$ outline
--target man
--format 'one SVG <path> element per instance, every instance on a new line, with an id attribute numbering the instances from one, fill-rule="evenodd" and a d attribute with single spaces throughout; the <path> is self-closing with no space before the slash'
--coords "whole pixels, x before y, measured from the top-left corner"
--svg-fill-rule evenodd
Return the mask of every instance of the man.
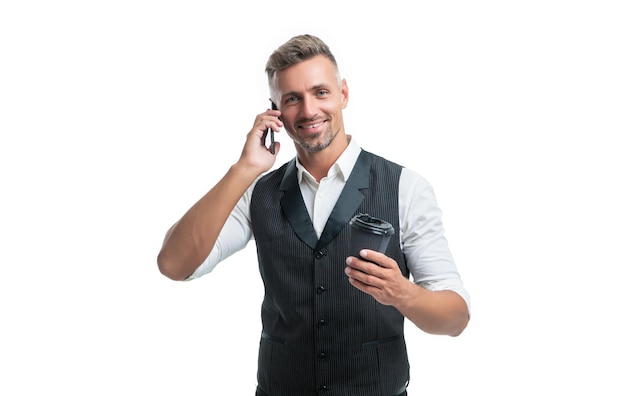
<path id="1" fill-rule="evenodd" d="M 279 110 L 267 110 L 257 116 L 239 158 L 222 179 L 167 232 L 158 260 L 160 272 L 174 280 L 193 279 L 210 272 L 216 264 L 244 247 L 252 237 L 256 243 L 260 271 L 265 287 L 262 315 L 263 328 L 259 352 L 257 396 L 327 395 L 382 396 L 405 395 L 409 379 L 409 366 L 403 331 L 405 317 L 425 332 L 454 336 L 461 334 L 469 321 L 469 301 L 444 237 L 440 211 L 429 183 L 415 173 L 360 148 L 353 137 L 346 134 L 342 114 L 348 103 L 349 93 L 347 83 L 341 77 L 334 57 L 324 42 L 310 34 L 291 38 L 270 56 L 266 68 L 272 101 Z M 348 256 L 349 219 L 357 213 L 366 213 L 390 222 L 396 230 L 385 254 L 371 250 L 362 250 L 359 257 Z M 264 143 L 268 127 L 277 132 L 283 127 L 295 144 L 297 157 L 270 173 L 281 143 L 271 150 Z"/>

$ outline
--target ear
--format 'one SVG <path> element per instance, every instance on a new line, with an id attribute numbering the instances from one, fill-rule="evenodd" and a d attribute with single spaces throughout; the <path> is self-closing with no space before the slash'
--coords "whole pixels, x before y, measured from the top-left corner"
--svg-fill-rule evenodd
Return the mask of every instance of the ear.
<path id="1" fill-rule="evenodd" d="M 341 89 L 341 93 L 342 109 L 346 109 L 349 99 L 349 91 L 346 80 L 344 78 L 342 81 Z"/>

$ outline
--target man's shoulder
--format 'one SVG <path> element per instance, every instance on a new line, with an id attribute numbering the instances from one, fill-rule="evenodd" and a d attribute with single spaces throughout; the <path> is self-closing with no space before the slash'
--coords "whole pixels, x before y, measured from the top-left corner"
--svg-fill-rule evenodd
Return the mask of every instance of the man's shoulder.
<path id="1" fill-rule="evenodd" d="M 404 166 L 395 161 L 391 160 L 387 158 L 364 149 L 362 149 L 362 154 L 367 155 L 371 157 L 373 162 L 380 164 L 382 166 L 400 168 L 404 168 Z"/>
<path id="2" fill-rule="evenodd" d="M 371 156 L 373 162 L 378 162 L 384 173 L 391 168 L 399 171 L 401 184 L 408 185 L 417 188 L 422 188 L 430 185 L 429 181 L 416 171 L 401 164 L 395 161 L 363 149 L 363 151 L 367 155 Z"/>
<path id="3" fill-rule="evenodd" d="M 260 187 L 275 186 L 270 188 L 276 188 L 281 185 L 286 173 L 295 171 L 295 164 L 293 159 L 272 170 L 260 176 L 255 184 L 254 189 L 256 190 Z"/>

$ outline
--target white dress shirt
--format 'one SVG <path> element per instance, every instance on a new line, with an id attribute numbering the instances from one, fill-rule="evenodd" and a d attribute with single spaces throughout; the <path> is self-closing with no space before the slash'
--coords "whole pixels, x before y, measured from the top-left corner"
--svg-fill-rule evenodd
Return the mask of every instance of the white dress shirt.
<path id="1" fill-rule="evenodd" d="M 399 234 L 401 246 L 406 258 L 408 267 L 414 282 L 430 290 L 452 290 L 458 293 L 470 307 L 469 295 L 464 287 L 445 238 L 440 209 L 437 204 L 432 187 L 424 178 L 407 168 L 403 168 L 399 182 Z M 349 146 L 330 169 L 327 175 L 318 182 L 296 159 L 298 179 L 302 196 L 316 232 L 319 238 L 353 168 L 361 151 L 354 138 L 350 138 Z M 240 200 L 230 215 L 221 232 L 211 253 L 188 279 L 194 279 L 211 272 L 217 264 L 236 252 L 244 248 L 253 237 L 250 221 L 250 201 L 255 182 Z"/>

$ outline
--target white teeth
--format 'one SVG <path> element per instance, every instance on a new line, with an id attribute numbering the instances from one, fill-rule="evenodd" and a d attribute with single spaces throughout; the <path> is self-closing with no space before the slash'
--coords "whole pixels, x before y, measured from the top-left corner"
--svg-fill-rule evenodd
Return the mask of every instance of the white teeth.
<path id="1" fill-rule="evenodd" d="M 319 124 L 316 124 L 308 126 L 304 126 L 301 128 L 307 129 L 311 129 L 319 127 L 319 126 L 323 124 L 321 123 L 317 123 Z"/>

